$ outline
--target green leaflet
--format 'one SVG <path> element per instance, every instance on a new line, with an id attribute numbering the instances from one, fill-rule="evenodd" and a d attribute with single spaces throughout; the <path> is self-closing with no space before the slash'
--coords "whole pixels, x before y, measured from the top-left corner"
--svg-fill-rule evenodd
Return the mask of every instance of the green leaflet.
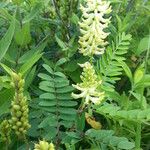
<path id="1" fill-rule="evenodd" d="M 36 54 L 32 57 L 24 64 L 21 66 L 19 72 L 23 75 L 37 62 L 41 57 L 43 54 L 42 53 L 40 54 L 38 53 Z"/>
<path id="2" fill-rule="evenodd" d="M 10 103 L 13 96 L 13 90 L 11 89 L 4 89 L 6 90 L 0 91 L 0 116 L 4 114 L 9 112 Z"/>
<path id="3" fill-rule="evenodd" d="M 2 63 L 0 63 L 0 64 L 7 73 L 8 73 L 11 77 L 12 71 L 9 67 Z"/>
<path id="4" fill-rule="evenodd" d="M 98 143 L 107 145 L 108 150 L 109 148 L 110 147 L 114 147 L 112 148 L 121 149 L 132 150 L 135 146 L 135 144 L 129 141 L 127 138 L 123 137 L 118 137 L 114 135 L 114 131 L 110 130 L 102 130 L 88 129 L 90 130 L 86 131 L 85 135 L 88 137 L 90 137 L 95 143 L 100 142 Z"/>
<path id="5" fill-rule="evenodd" d="M 130 44 L 131 39 L 131 35 L 130 34 L 126 34 L 123 32 L 124 33 L 119 33 L 119 34 L 116 38 L 115 44 L 113 41 L 112 43 L 112 47 L 108 47 L 108 48 L 106 51 L 99 60 L 98 62 L 97 60 L 97 67 L 96 69 L 98 74 L 102 77 L 103 81 L 103 83 L 102 88 L 107 91 L 113 91 L 114 87 L 113 84 L 116 83 L 117 80 L 120 80 L 120 75 L 122 74 L 122 70 L 124 69 L 130 78 L 131 80 L 132 76 L 127 67 L 125 63 L 124 62 L 125 59 L 123 55 L 126 54 Z M 107 86 L 106 87 L 106 82 L 109 85 Z"/>
<path id="6" fill-rule="evenodd" d="M 120 110 L 122 109 L 118 106 L 115 106 L 111 104 L 106 104 L 102 106 L 95 111 L 98 113 L 104 115 L 110 118 L 114 119 L 118 121 L 123 120 L 121 119 L 135 122 L 145 122 L 150 120 L 150 109 L 148 108 L 144 110 L 139 109 L 129 110 Z"/>
<path id="7" fill-rule="evenodd" d="M 15 36 L 14 35 L 15 40 L 18 45 L 23 47 L 24 46 L 25 46 L 30 43 L 31 39 L 30 30 L 30 23 L 28 22 L 26 23 L 21 26 L 19 25 L 21 24 L 16 24 L 19 26 L 16 27 Z"/>
<path id="8" fill-rule="evenodd" d="M 34 50 L 30 50 L 34 53 L 32 55 L 29 53 L 30 54 L 26 53 L 21 57 L 20 56 L 19 62 L 21 63 L 25 63 L 20 67 L 19 72 L 23 75 L 25 75 L 28 70 L 41 58 L 43 54 L 42 51 L 43 51 L 45 47 L 47 42 L 45 42 L 41 44 L 34 48 L 32 49 Z"/>
<path id="9" fill-rule="evenodd" d="M 43 122 L 46 122 L 47 125 L 57 128 L 58 125 L 63 126 L 66 128 L 70 127 L 72 126 L 76 116 L 76 111 L 74 108 L 77 104 L 77 102 L 73 101 L 71 96 L 71 92 L 75 89 L 69 85 L 69 81 L 65 75 L 65 74 L 61 72 L 56 70 L 56 71 L 46 64 L 43 65 L 45 72 L 41 73 L 40 72 L 38 76 L 41 78 L 41 81 L 39 85 L 39 87 L 42 91 L 42 94 L 38 97 L 40 97 L 40 100 L 39 105 L 43 111 L 51 113 L 54 117 L 55 119 L 58 118 L 57 123 L 48 123 L 47 120 L 50 120 L 50 116 L 49 115 L 43 120 L 42 124 L 43 126 Z M 55 64 L 58 66 L 59 65 L 66 61 L 62 60 L 64 61 L 59 61 Z M 43 127 L 41 126 L 40 126 L 41 128 Z"/>
<path id="10" fill-rule="evenodd" d="M 0 44 L 0 62 L 2 59 L 5 55 L 10 45 L 14 34 L 15 26 L 15 19 L 13 16 L 12 22 L 11 20 L 10 26 L 3 38 L 1 39 Z"/>
<path id="11" fill-rule="evenodd" d="M 39 12 L 39 10 L 41 7 L 41 6 L 38 2 L 33 8 L 29 14 L 23 19 L 23 23 L 25 23 L 30 22 L 33 18 L 37 16 Z"/>

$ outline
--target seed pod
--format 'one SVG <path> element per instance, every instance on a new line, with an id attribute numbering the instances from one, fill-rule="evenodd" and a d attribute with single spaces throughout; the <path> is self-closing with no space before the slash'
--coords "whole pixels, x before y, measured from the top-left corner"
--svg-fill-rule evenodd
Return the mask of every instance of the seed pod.
<path id="1" fill-rule="evenodd" d="M 20 106 L 18 105 L 13 105 L 13 109 L 18 110 L 20 110 Z"/>
<path id="2" fill-rule="evenodd" d="M 24 131 L 24 128 L 19 128 L 19 131 L 22 132 Z"/>
<path id="3" fill-rule="evenodd" d="M 55 150 L 55 148 L 53 144 L 54 143 L 50 143 L 50 144 L 44 140 L 43 141 L 39 141 L 39 143 L 37 144 L 35 144 L 34 150 Z"/>
<path id="4" fill-rule="evenodd" d="M 13 122 L 17 122 L 18 120 L 16 117 L 12 117 L 12 120 Z"/>
<path id="5" fill-rule="evenodd" d="M 13 126 L 12 129 L 17 130 L 19 128 L 17 126 Z"/>
<path id="6" fill-rule="evenodd" d="M 12 81 L 15 86 L 14 85 L 15 91 L 15 93 L 14 98 L 11 104 L 12 107 L 11 110 L 12 119 L 11 120 L 12 128 L 15 132 L 16 134 L 19 138 L 24 137 L 25 132 L 26 133 L 30 126 L 28 120 L 28 111 L 29 113 L 27 99 L 24 95 L 23 93 L 24 87 L 24 79 L 22 79 L 22 75 L 21 74 L 17 74 L 13 72 L 12 75 Z"/>
<path id="7" fill-rule="evenodd" d="M 9 122 L 9 120 L 4 120 L 0 125 L 0 136 L 2 141 L 6 142 L 6 140 L 9 144 L 11 142 L 10 138 L 11 130 L 11 126 Z"/>
<path id="8" fill-rule="evenodd" d="M 23 123 L 18 121 L 16 124 L 17 126 L 21 126 L 22 124 Z"/>
<path id="9" fill-rule="evenodd" d="M 22 114 L 21 111 L 17 111 L 16 113 L 16 117 L 21 117 Z"/>

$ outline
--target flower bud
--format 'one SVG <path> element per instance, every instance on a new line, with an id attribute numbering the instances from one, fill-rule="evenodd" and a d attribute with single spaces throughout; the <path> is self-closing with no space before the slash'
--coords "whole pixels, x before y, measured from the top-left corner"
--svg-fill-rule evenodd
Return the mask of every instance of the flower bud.
<path id="1" fill-rule="evenodd" d="M 37 144 L 35 144 L 34 150 L 55 150 L 55 148 L 53 144 L 54 143 L 50 143 L 50 145 L 48 142 L 44 141 L 39 141 L 39 143 Z"/>
<path id="2" fill-rule="evenodd" d="M 10 138 L 11 130 L 11 126 L 9 122 L 9 120 L 3 120 L 0 125 L 0 136 L 2 141 L 6 142 L 6 140 L 9 144 L 11 142 Z"/>
<path id="3" fill-rule="evenodd" d="M 110 2 L 99 0 L 87 0 L 86 5 L 84 6 L 81 5 L 81 9 L 83 16 L 82 14 L 81 22 L 79 22 L 80 29 L 81 35 L 79 38 L 79 42 L 80 46 L 79 52 L 83 54 L 85 56 L 90 56 L 103 54 L 105 49 L 104 46 L 106 46 L 107 42 L 105 40 L 109 33 L 105 32 L 105 28 L 107 28 L 109 23 L 110 23 L 110 18 L 106 18 L 105 15 L 111 12 Z"/>
<path id="4" fill-rule="evenodd" d="M 29 113 L 27 99 L 24 95 L 23 90 L 24 92 L 24 79 L 22 79 L 22 75 L 21 74 L 17 74 L 13 72 L 12 75 L 12 81 L 14 85 L 15 91 L 14 99 L 13 100 L 11 104 L 12 107 L 11 110 L 12 119 L 11 120 L 12 128 L 15 132 L 18 137 L 23 137 L 25 133 L 26 133 L 30 126 L 28 120 L 28 111 Z"/>
<path id="5" fill-rule="evenodd" d="M 104 92 L 103 92 L 99 89 L 99 85 L 100 86 L 102 82 L 98 80 L 98 78 L 92 65 L 88 62 L 87 62 L 83 64 L 79 64 L 83 69 L 83 71 L 81 77 L 82 82 L 81 83 L 76 85 L 71 85 L 75 88 L 80 91 L 82 92 L 79 94 L 72 93 L 72 97 L 75 99 L 82 98 L 84 98 L 84 102 L 85 104 L 89 104 L 91 102 L 95 104 L 96 105 L 100 104 L 101 102 L 104 98 Z"/>

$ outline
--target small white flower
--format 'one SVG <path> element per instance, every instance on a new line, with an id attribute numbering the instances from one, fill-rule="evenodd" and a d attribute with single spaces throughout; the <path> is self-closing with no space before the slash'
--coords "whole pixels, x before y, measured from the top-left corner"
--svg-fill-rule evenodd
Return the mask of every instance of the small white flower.
<path id="1" fill-rule="evenodd" d="M 92 65 L 88 62 L 87 62 L 83 64 L 79 64 L 83 69 L 83 71 L 81 77 L 82 83 L 80 83 L 76 85 L 73 84 L 72 86 L 76 89 L 80 91 L 80 93 L 78 94 L 72 93 L 72 97 L 75 99 L 83 98 L 85 104 L 89 104 L 91 102 L 97 105 L 101 103 L 101 102 L 104 98 L 104 92 L 102 92 L 97 88 L 101 85 L 102 81 L 97 79 L 97 74 L 96 76 L 95 71 Z"/>

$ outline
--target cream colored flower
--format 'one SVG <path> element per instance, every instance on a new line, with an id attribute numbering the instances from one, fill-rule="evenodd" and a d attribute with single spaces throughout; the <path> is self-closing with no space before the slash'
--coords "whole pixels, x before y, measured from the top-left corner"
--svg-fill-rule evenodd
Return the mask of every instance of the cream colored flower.
<path id="1" fill-rule="evenodd" d="M 84 56 L 90 56 L 95 54 L 96 55 L 103 54 L 105 49 L 104 47 L 106 46 L 108 42 L 104 40 L 106 39 L 106 38 L 109 34 L 104 31 L 104 29 L 108 27 L 108 25 L 110 22 L 110 18 L 104 18 L 105 15 L 110 13 L 111 12 L 111 8 L 110 3 L 105 1 L 99 0 L 87 0 L 86 6 L 82 6 L 81 4 L 81 9 L 83 16 L 82 14 L 81 22 L 79 22 L 81 35 L 79 38 L 80 49 L 79 50 L 81 54 L 82 52 Z"/>
<path id="2" fill-rule="evenodd" d="M 82 98 L 86 101 L 83 103 L 88 104 L 90 103 L 88 102 L 91 102 L 97 105 L 101 103 L 101 102 L 104 98 L 104 92 L 101 92 L 98 88 L 102 82 L 103 81 L 98 81 L 97 74 L 96 76 L 95 71 L 92 65 L 88 62 L 87 62 L 83 64 L 80 64 L 80 65 L 83 69 L 82 75 L 80 76 L 82 81 L 83 82 L 76 85 L 71 85 L 75 88 L 80 91 L 82 92 L 79 94 L 72 93 L 72 97 L 75 99 Z"/>
<path id="3" fill-rule="evenodd" d="M 55 150 L 53 143 L 50 143 L 50 144 L 44 140 L 45 141 L 39 141 L 39 143 L 37 144 L 35 144 L 34 150 Z"/>

